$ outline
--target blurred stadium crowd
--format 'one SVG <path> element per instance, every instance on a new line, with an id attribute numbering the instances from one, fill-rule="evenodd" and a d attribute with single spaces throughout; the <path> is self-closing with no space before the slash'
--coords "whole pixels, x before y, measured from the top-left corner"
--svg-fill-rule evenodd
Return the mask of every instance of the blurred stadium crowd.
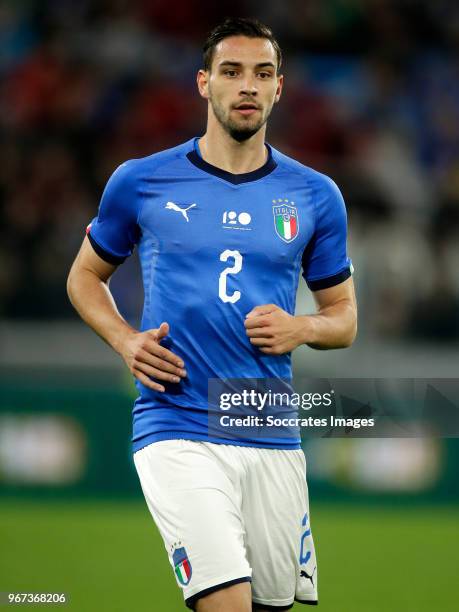
<path id="1" fill-rule="evenodd" d="M 253 15 L 272 27 L 285 53 L 285 90 L 280 104 L 274 110 L 268 131 L 268 142 L 307 164 L 332 176 L 341 187 L 348 207 L 350 222 L 350 253 L 354 261 L 363 333 L 369 338 L 390 337 L 444 341 L 459 340 L 459 4 L 453 0 L 283 0 L 219 2 L 96 0 L 3 0 L 0 7 L 0 318 L 73 318 L 65 291 L 66 275 L 90 220 L 94 217 L 104 184 L 117 165 L 128 158 L 145 156 L 204 132 L 205 105 L 196 92 L 195 75 L 200 65 L 200 47 L 208 30 L 226 15 Z"/>

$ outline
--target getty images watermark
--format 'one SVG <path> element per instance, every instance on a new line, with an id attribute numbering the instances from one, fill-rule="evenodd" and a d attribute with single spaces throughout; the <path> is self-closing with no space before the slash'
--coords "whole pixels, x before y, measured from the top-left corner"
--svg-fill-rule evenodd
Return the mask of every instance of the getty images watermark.
<path id="1" fill-rule="evenodd" d="M 323 393 L 300 393 L 274 392 L 270 389 L 266 392 L 258 392 L 253 389 L 249 390 L 245 389 L 240 393 L 220 393 L 219 407 L 223 411 L 231 411 L 235 407 L 257 412 L 259 414 L 247 414 L 243 417 L 223 414 L 219 420 L 222 427 L 250 427 L 254 426 L 261 427 L 292 427 L 325 426 L 329 423 L 333 426 L 346 425 L 346 419 L 330 416 L 330 422 L 326 417 L 318 418 L 310 416 L 294 416 L 291 412 L 290 408 L 296 408 L 304 410 L 321 407 L 326 408 L 332 406 L 334 390 Z M 353 423 L 356 427 L 360 427 L 360 419 L 356 419 Z M 363 425 L 368 424 L 365 418 Z M 370 427 L 375 423 L 371 420 Z M 285 408 L 289 414 L 285 415 Z"/>
<path id="2" fill-rule="evenodd" d="M 459 437 L 459 379 L 315 379 L 299 378 L 294 381 L 287 379 L 210 379 L 208 399 L 209 415 L 209 437 L 216 436 L 249 443 L 259 441 L 276 444 L 280 438 L 287 444 L 297 444 L 300 438 L 309 437 L 422 437 L 428 436 Z"/>
<path id="3" fill-rule="evenodd" d="M 292 405 L 308 410 L 313 407 L 326 406 L 331 406 L 334 390 L 323 393 L 303 393 L 301 394 L 294 392 L 290 394 L 286 392 L 273 392 L 271 389 L 266 392 L 258 392 L 253 389 L 243 389 L 241 393 L 221 393 L 219 399 L 219 405 L 222 410 L 228 410 L 235 406 L 241 406 L 252 407 L 259 411 L 263 410 L 265 406 L 270 405 L 282 406 L 283 405 Z"/>

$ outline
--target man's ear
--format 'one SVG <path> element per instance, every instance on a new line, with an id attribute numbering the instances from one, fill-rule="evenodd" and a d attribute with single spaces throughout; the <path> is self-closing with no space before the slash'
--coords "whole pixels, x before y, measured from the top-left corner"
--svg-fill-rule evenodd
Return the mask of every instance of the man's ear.
<path id="1" fill-rule="evenodd" d="M 277 77 L 278 81 L 278 85 L 276 91 L 274 102 L 277 103 L 279 100 L 281 96 L 283 87 L 283 75 L 280 75 Z"/>
<path id="2" fill-rule="evenodd" d="M 209 71 L 202 69 L 200 69 L 197 74 L 197 84 L 200 95 L 207 100 L 209 98 L 208 87 Z"/>

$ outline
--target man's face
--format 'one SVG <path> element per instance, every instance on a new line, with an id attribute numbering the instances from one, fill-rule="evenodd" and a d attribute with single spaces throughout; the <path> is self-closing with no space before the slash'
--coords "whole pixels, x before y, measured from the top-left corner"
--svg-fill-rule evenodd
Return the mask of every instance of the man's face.
<path id="1" fill-rule="evenodd" d="M 276 52 L 269 40 L 261 38 L 250 38 L 243 36 L 233 36 L 223 40 L 216 46 L 210 71 L 200 74 L 203 78 L 200 87 L 201 94 L 209 99 L 215 116 L 224 129 L 236 140 L 241 142 L 251 137 L 265 124 L 271 112 L 274 103 L 279 100 L 282 87 L 282 76 L 276 76 L 277 62 Z"/>

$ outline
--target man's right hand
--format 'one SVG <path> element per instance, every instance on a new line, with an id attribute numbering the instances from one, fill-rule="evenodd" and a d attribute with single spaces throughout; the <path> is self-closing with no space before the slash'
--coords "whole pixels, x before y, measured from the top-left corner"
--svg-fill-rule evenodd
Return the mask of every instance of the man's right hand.
<path id="1" fill-rule="evenodd" d="M 132 331 L 124 340 L 120 349 L 120 353 L 132 374 L 144 385 L 156 391 L 165 392 L 165 387 L 151 378 L 163 381 L 177 383 L 187 375 L 182 360 L 172 352 L 160 345 L 160 341 L 169 333 L 169 323 L 163 322 L 158 329 L 153 329 L 142 332 Z"/>

